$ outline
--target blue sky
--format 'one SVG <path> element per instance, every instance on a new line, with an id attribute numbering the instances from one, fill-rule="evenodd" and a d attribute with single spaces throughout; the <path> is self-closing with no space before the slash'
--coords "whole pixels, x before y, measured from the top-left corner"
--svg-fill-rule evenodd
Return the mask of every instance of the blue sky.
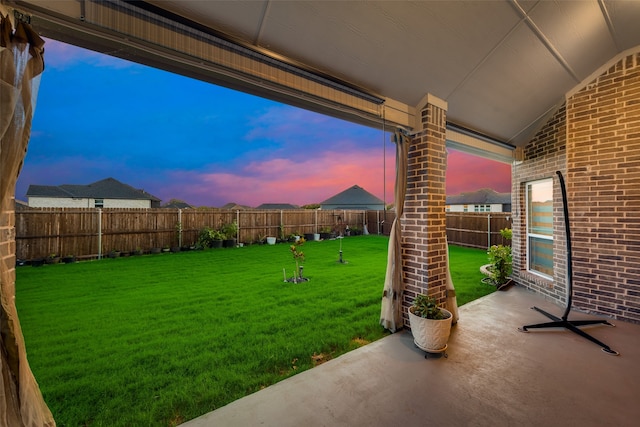
<path id="1" fill-rule="evenodd" d="M 197 206 L 221 206 L 229 202 L 255 206 L 264 203 L 291 203 L 300 205 L 320 202 L 356 184 L 390 203 L 393 196 L 395 153 L 388 133 L 231 90 L 82 49 L 48 39 L 45 48 L 45 70 L 42 76 L 27 157 L 17 183 L 16 197 L 25 201 L 28 185 L 86 184 L 109 177 L 145 190 L 166 202 L 175 197 Z M 501 191 L 510 191 L 510 166 L 482 160 L 459 152 L 449 154 L 448 195 L 488 187 Z M 384 165 L 383 144 L 386 144 L 386 179 Z"/>

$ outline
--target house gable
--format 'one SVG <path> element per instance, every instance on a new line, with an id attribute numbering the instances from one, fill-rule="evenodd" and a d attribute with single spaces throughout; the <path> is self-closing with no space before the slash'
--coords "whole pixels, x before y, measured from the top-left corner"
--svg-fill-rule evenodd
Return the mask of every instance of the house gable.
<path id="1" fill-rule="evenodd" d="M 568 97 L 564 104 L 522 152 L 522 161 L 513 167 L 512 193 L 519 196 L 514 200 L 517 212 L 523 212 L 513 222 L 513 276 L 518 283 L 556 300 L 557 304 L 565 304 L 568 285 L 566 279 L 567 273 L 566 240 L 561 193 L 555 172 L 560 171 L 565 176 L 572 236 L 573 306 L 578 309 L 640 323 L 640 308 L 636 295 L 640 292 L 637 277 L 639 259 L 637 253 L 640 236 L 640 208 L 638 187 L 640 147 L 637 142 L 640 131 L 640 110 L 636 94 L 640 92 L 640 52 L 635 52 L 615 62 L 602 74 Z M 527 268 L 526 184 L 533 181 L 553 178 L 553 278 L 547 279 L 530 273 Z"/>
<path id="2" fill-rule="evenodd" d="M 159 207 L 160 199 L 142 190 L 136 189 L 113 178 L 108 178 L 86 185 L 71 185 L 67 184 L 58 186 L 30 185 L 27 192 L 29 207 L 91 207 L 120 208 L 142 208 Z"/>
<path id="3" fill-rule="evenodd" d="M 358 185 L 355 185 L 331 197 L 320 203 L 321 209 L 328 210 L 336 209 L 373 210 L 384 210 L 384 202 L 379 198 L 368 192 Z"/>
<path id="4" fill-rule="evenodd" d="M 467 192 L 446 197 L 446 210 L 452 212 L 511 212 L 511 193 L 497 193 L 493 189 L 485 188 L 472 192 Z"/>

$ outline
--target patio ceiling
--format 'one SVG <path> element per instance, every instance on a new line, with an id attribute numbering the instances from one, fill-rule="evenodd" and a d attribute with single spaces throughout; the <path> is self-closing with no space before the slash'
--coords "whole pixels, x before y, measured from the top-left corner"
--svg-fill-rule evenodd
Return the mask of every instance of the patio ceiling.
<path id="1" fill-rule="evenodd" d="M 151 0 L 144 2 L 126 2 L 153 11 L 167 19 L 181 21 L 224 36 L 260 53 L 319 75 L 328 77 L 381 99 L 390 109 L 408 112 L 405 118 L 390 121 L 411 127 L 416 124 L 415 111 L 428 93 L 448 103 L 447 119 L 450 123 L 513 146 L 524 146 L 564 99 L 566 93 L 578 86 L 617 55 L 640 44 L 640 2 L 611 0 L 585 1 L 389 1 L 364 2 L 356 1 L 209 1 L 186 0 L 174 1 Z M 224 81 L 211 77 L 210 81 L 318 110 L 317 105 L 264 92 L 252 83 L 244 85 L 235 81 Z M 91 37 L 74 35 L 68 28 L 51 35 L 88 47 L 97 48 Z M 172 66 L 157 64 L 138 53 L 127 58 L 167 68 Z M 43 5 L 43 1 L 16 1 L 19 6 Z M 352 116 L 337 108 L 331 114 L 353 120 Z M 107 52 L 109 41 L 97 49 Z M 62 13 L 66 6 L 56 6 L 56 13 Z M 197 78 L 208 79 L 205 74 L 192 74 Z M 126 57 L 121 50 L 113 54 Z"/>

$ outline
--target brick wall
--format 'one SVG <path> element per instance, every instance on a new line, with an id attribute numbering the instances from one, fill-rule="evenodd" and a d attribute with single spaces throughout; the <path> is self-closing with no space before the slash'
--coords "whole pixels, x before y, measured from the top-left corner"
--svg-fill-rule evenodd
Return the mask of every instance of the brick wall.
<path id="1" fill-rule="evenodd" d="M 562 171 L 566 179 L 572 236 L 574 300 L 573 308 L 640 323 L 640 53 L 635 53 L 616 62 L 605 72 L 570 97 L 524 150 L 523 161 L 513 167 L 512 192 L 515 204 L 513 231 L 514 278 L 520 283 L 563 304 L 566 291 L 565 241 L 561 199 L 558 181 L 554 176 L 554 279 L 546 280 L 526 272 L 525 182 L 553 176 L 556 169 Z"/>
<path id="2" fill-rule="evenodd" d="M 607 314 L 613 317 L 640 321 L 640 53 L 635 53 L 617 62 L 595 80 L 567 100 L 567 188 L 570 195 L 569 206 L 572 217 L 575 305 L 589 311 Z"/>
<path id="3" fill-rule="evenodd" d="M 446 285 L 446 214 L 445 210 L 446 198 L 445 178 L 446 170 L 446 111 L 432 104 L 427 104 L 421 114 L 422 132 L 414 137 L 409 148 L 407 187 L 405 202 L 403 225 L 403 240 L 402 244 L 405 291 L 403 298 L 403 317 L 405 326 L 409 326 L 407 311 L 416 295 L 422 293 L 436 296 L 441 305 L 445 303 Z"/>
<path id="4" fill-rule="evenodd" d="M 2 288 L 2 292 L 0 292 L 4 297 L 4 291 L 13 292 L 9 295 L 14 295 L 15 287 L 15 221 L 14 200 L 12 196 L 6 196 L 4 200 L 0 200 L 0 262 L 4 265 L 0 269 L 0 281 Z"/>
<path id="5" fill-rule="evenodd" d="M 566 110 L 564 104 L 549 120 L 530 143 L 524 148 L 524 157 L 522 163 L 513 166 L 512 175 L 512 202 L 514 206 L 512 210 L 513 215 L 512 232 L 513 277 L 519 283 L 537 292 L 560 302 L 566 302 L 566 258 L 564 222 L 562 216 L 562 204 L 560 187 L 556 178 L 556 171 L 560 171 L 565 175 L 566 151 Z M 538 275 L 527 272 L 526 241 L 526 183 L 551 177 L 554 181 L 554 220 L 553 224 L 554 240 L 553 252 L 554 260 L 554 279 L 550 280 Z"/>

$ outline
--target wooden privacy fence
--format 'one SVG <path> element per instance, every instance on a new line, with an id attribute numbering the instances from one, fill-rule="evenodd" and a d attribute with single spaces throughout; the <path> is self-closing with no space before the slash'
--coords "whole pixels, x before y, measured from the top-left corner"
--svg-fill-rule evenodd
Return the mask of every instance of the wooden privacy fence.
<path id="1" fill-rule="evenodd" d="M 160 209 L 106 209 L 84 208 L 28 208 L 16 211 L 16 258 L 24 260 L 43 258 L 53 254 L 60 256 L 74 255 L 79 258 L 96 258 L 112 251 L 132 252 L 138 250 L 147 252 L 154 248 L 182 247 L 194 245 L 202 228 L 209 227 L 218 229 L 235 221 L 238 225 L 238 242 L 249 243 L 261 241 L 268 236 L 284 238 L 293 234 L 312 234 L 349 228 L 362 231 L 366 222 L 366 212 L 353 210 L 280 210 Z"/>
<path id="2" fill-rule="evenodd" d="M 462 246 L 487 249 L 492 245 L 504 244 L 511 245 L 500 235 L 500 229 L 511 228 L 512 213 L 506 212 L 446 212 L 446 226 L 448 243 Z M 395 211 L 367 211 L 367 221 L 369 233 L 390 235 L 391 229 L 395 215 Z"/>
<path id="3" fill-rule="evenodd" d="M 502 244 L 509 245 L 512 243 L 503 238 L 500 233 L 501 229 L 512 227 L 511 221 L 512 217 L 510 212 L 486 212 L 482 213 L 460 212 L 447 212 L 446 217 L 446 226 L 448 243 L 463 246 L 487 249 L 492 245 Z"/>
<path id="4" fill-rule="evenodd" d="M 74 255 L 79 258 L 97 258 L 111 251 L 149 251 L 153 248 L 184 247 L 197 243 L 199 232 L 206 227 L 218 229 L 235 221 L 238 225 L 238 242 L 246 244 L 262 241 L 268 236 L 285 238 L 293 234 L 311 234 L 344 230 L 347 226 L 352 230 L 366 230 L 371 234 L 389 235 L 395 215 L 393 211 L 321 210 L 291 210 L 147 209 L 41 208 L 29 208 L 16 211 L 16 255 L 18 259 L 27 260 L 46 257 L 52 254 L 60 256 Z M 510 213 L 447 213 L 446 221 L 448 242 L 456 245 L 480 248 L 486 248 L 494 244 L 507 244 L 500 235 L 500 229 L 511 227 Z"/>

